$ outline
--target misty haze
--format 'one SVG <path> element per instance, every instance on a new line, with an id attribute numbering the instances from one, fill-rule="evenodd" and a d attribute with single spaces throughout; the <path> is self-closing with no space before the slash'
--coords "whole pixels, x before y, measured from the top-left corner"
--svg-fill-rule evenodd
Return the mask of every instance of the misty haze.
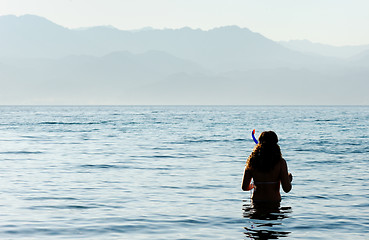
<path id="1" fill-rule="evenodd" d="M 9 15 L 0 17 L 0 78 L 1 82 L 0 99 L 1 104 L 185 104 L 287 104 L 351 104 L 362 105 L 369 104 L 368 90 L 369 62 L 369 45 L 359 46 L 336 47 L 303 41 L 275 42 L 255 32 L 235 26 L 220 27 L 207 31 L 189 28 L 157 30 L 149 28 L 135 31 L 126 31 L 103 26 L 81 29 L 67 29 L 38 16 L 28 15 L 18 17 Z"/>

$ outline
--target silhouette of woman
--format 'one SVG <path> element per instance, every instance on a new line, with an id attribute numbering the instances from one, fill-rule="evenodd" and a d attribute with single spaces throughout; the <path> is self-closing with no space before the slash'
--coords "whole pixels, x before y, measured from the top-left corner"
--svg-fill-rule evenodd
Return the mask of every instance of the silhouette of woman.
<path id="1" fill-rule="evenodd" d="M 285 193 L 289 192 L 292 188 L 291 181 L 292 183 L 292 174 L 288 173 L 287 162 L 283 159 L 278 142 L 278 136 L 272 131 L 266 131 L 261 133 L 258 143 L 247 160 L 246 166 L 244 172 L 242 184 L 242 190 L 247 191 L 254 189 L 252 196 L 253 203 L 278 203 L 281 201 L 280 188 L 281 184 Z M 250 184 L 253 178 L 254 183 Z"/>

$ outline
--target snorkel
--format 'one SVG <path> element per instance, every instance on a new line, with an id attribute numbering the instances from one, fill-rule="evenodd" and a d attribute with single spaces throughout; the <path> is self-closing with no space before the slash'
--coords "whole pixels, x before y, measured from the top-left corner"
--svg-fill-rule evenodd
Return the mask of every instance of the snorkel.
<path id="1" fill-rule="evenodd" d="M 255 143 L 258 144 L 258 140 L 256 139 L 254 133 L 255 135 L 255 129 L 253 129 L 252 133 L 252 137 Z"/>
<path id="2" fill-rule="evenodd" d="M 255 137 L 255 129 L 253 129 L 252 133 L 252 137 L 256 145 L 257 143 L 258 145 L 258 141 Z M 249 190 L 255 189 L 255 185 L 253 181 L 249 184 Z M 252 194 L 250 190 L 250 200 L 253 194 L 253 191 Z"/>

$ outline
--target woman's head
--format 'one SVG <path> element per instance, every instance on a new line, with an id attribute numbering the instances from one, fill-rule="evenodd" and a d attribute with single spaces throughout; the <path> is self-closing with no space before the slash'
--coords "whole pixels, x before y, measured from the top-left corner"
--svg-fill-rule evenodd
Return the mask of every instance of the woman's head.
<path id="1" fill-rule="evenodd" d="M 282 155 L 278 143 L 278 138 L 275 132 L 271 131 L 265 131 L 260 134 L 259 138 L 259 142 L 254 149 L 247 161 L 247 168 L 251 169 L 252 168 L 263 172 L 267 172 L 274 168 L 275 165 L 282 159 Z"/>
<path id="2" fill-rule="evenodd" d="M 265 131 L 261 133 L 259 137 L 259 143 L 262 144 L 277 144 L 278 142 L 278 138 L 275 132 L 271 131 Z"/>

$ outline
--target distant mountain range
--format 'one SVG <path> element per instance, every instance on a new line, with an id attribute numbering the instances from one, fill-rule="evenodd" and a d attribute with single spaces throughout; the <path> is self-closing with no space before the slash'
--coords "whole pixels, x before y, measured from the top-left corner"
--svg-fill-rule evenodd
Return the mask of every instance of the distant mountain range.
<path id="1" fill-rule="evenodd" d="M 234 26 L 221 27 L 207 31 L 189 28 L 157 30 L 150 28 L 134 31 L 125 31 L 106 26 L 78 29 L 68 29 L 53 23 L 44 18 L 31 15 L 19 16 L 0 16 L 0 80 L 2 87 L 0 91 L 0 104 L 361 104 L 369 104 L 367 90 L 369 86 L 369 46 L 337 47 L 315 44 L 305 41 L 275 42 L 247 29 Z"/>
<path id="2" fill-rule="evenodd" d="M 316 43 L 311 42 L 307 40 L 292 40 L 290 41 L 284 41 L 278 42 L 283 46 L 296 51 L 302 52 L 306 54 L 310 54 L 330 57 L 347 58 L 354 57 L 369 49 L 369 45 L 353 46 L 332 46 L 324 44 Z"/>

